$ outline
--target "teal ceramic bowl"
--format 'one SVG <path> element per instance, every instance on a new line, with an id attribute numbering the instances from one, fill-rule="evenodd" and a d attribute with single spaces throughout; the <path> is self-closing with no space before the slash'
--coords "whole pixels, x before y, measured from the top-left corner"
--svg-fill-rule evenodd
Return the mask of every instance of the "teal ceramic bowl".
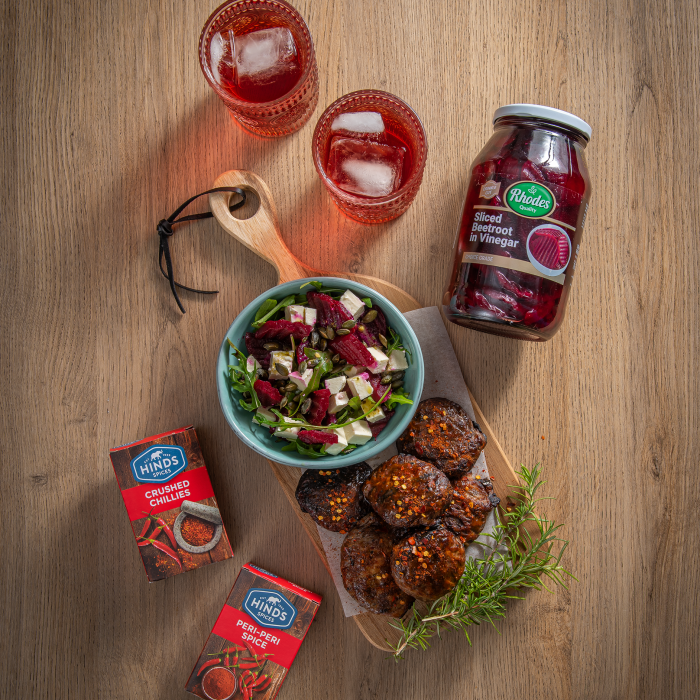
<path id="1" fill-rule="evenodd" d="M 404 387 L 414 401 L 413 405 L 399 405 L 392 419 L 379 436 L 347 454 L 310 459 L 295 452 L 282 452 L 280 448 L 288 443 L 270 436 L 269 429 L 251 422 L 254 414 L 239 406 L 239 394 L 230 390 L 228 375 L 228 364 L 237 364 L 228 340 L 245 352 L 244 334 L 249 331 L 257 309 L 268 297 L 280 300 L 288 295 L 306 292 L 313 287 L 300 288 L 308 280 L 302 279 L 276 286 L 257 298 L 240 313 L 229 329 L 221 345 L 217 361 L 216 380 L 220 405 L 227 421 L 236 434 L 246 445 L 270 460 L 297 467 L 323 469 L 343 467 L 358 463 L 379 453 L 396 441 L 413 417 L 422 392 L 424 377 L 424 365 L 420 347 L 412 329 L 400 311 L 384 297 L 368 287 L 349 280 L 330 277 L 317 277 L 312 279 L 319 280 L 327 287 L 349 289 L 359 297 L 370 297 L 384 312 L 388 325 L 400 334 L 405 348 L 410 351 L 409 366 L 404 375 Z"/>

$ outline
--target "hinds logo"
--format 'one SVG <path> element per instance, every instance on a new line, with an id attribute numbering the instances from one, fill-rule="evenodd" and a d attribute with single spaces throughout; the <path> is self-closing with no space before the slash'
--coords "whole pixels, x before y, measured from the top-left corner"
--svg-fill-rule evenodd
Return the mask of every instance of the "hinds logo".
<path id="1" fill-rule="evenodd" d="M 136 481 L 143 483 L 166 483 L 185 469 L 187 465 L 187 460 L 183 447 L 167 445 L 158 445 L 148 449 L 130 462 L 131 471 Z"/>
<path id="2" fill-rule="evenodd" d="M 298 613 L 296 609 L 284 595 L 278 592 L 264 589 L 249 589 L 243 604 L 243 609 L 263 626 L 281 629 L 290 629 Z"/>

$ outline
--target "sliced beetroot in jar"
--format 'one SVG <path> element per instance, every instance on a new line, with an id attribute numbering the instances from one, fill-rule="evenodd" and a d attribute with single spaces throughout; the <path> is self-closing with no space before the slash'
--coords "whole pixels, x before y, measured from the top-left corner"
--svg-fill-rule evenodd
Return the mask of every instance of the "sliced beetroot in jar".
<path id="1" fill-rule="evenodd" d="M 256 359 L 263 369 L 268 369 L 270 361 L 270 352 L 266 350 L 263 346 L 267 341 L 263 339 L 257 339 L 252 333 L 247 332 L 244 337 L 246 347 L 248 354 L 253 356 Z"/>
<path id="2" fill-rule="evenodd" d="M 375 440 L 382 431 L 388 424 L 395 411 L 389 411 L 385 411 L 386 418 L 381 421 L 376 422 L 370 424 L 370 428 L 372 435 Z"/>
<path id="3" fill-rule="evenodd" d="M 312 326 L 297 322 L 292 322 L 282 319 L 274 321 L 267 321 L 255 334 L 255 338 L 268 340 L 273 339 L 285 339 L 293 336 L 296 340 L 300 340 L 309 335 L 313 331 Z"/>
<path id="4" fill-rule="evenodd" d="M 304 443 L 313 444 L 336 444 L 338 441 L 338 435 L 330 431 L 303 430 L 298 433 L 298 439 Z"/>
<path id="5" fill-rule="evenodd" d="M 569 253 L 569 244 L 566 235 L 557 229 L 553 228 L 541 228 L 533 233 L 529 242 L 529 249 L 534 258 L 542 265 L 551 270 L 557 270 L 562 268 L 568 263 Z"/>
<path id="6" fill-rule="evenodd" d="M 496 275 L 503 288 L 515 294 L 522 299 L 530 299 L 533 297 L 533 293 L 531 289 L 528 289 L 518 284 L 507 277 L 504 273 L 499 270 L 496 270 Z"/>
<path id="7" fill-rule="evenodd" d="M 375 320 L 369 323 L 359 322 L 356 328 L 359 339 L 369 347 L 377 346 L 381 348 L 381 342 L 379 339 L 379 334 L 383 335 L 386 339 L 387 333 L 387 325 L 385 316 L 379 307 L 373 306 L 372 308 L 377 311 L 377 316 Z"/>
<path id="8" fill-rule="evenodd" d="M 254 384 L 254 388 L 263 407 L 267 407 L 275 405 L 279 405 L 283 397 L 276 387 L 272 386 L 270 382 L 258 379 Z"/>
<path id="9" fill-rule="evenodd" d="M 340 354 L 345 361 L 350 364 L 359 367 L 366 367 L 370 369 L 376 369 L 377 364 L 376 360 L 361 341 L 354 331 L 346 336 L 337 336 L 334 340 L 330 342 L 330 346 L 334 352 Z"/>
<path id="10" fill-rule="evenodd" d="M 333 326 L 335 329 L 341 327 L 344 322 L 352 319 L 351 315 L 340 302 L 323 293 L 310 291 L 306 294 L 309 305 L 317 311 L 317 323 L 321 326 Z"/>
<path id="11" fill-rule="evenodd" d="M 386 402 L 392 393 L 390 385 L 381 385 L 381 377 L 378 375 L 370 375 L 368 381 L 373 388 L 372 400 L 379 401 L 388 388 L 390 390 L 382 402 L 382 403 Z"/>
<path id="12" fill-rule="evenodd" d="M 312 425 L 322 425 L 329 407 L 330 396 L 331 396 L 330 390 L 326 389 L 322 389 L 316 391 L 311 394 L 311 406 L 307 414 L 307 418 Z"/>

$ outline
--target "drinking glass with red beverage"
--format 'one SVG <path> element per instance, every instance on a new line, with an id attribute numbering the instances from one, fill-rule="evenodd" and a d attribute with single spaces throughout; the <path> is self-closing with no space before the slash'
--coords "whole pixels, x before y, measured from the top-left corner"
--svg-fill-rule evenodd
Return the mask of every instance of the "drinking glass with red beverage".
<path id="1" fill-rule="evenodd" d="M 228 0 L 212 13 L 202 31 L 199 44 L 200 65 L 206 79 L 237 121 L 253 133 L 264 136 L 282 136 L 290 134 L 299 129 L 308 121 L 318 102 L 318 73 L 313 44 L 308 27 L 297 11 L 283 0 Z"/>
<path id="2" fill-rule="evenodd" d="M 403 214 L 415 198 L 421 183 L 427 155 L 427 142 L 423 126 L 414 111 L 400 99 L 386 92 L 374 90 L 361 90 L 342 97 L 327 108 L 316 125 L 312 143 L 314 163 L 321 179 L 338 207 L 348 216 L 363 223 L 379 223 L 389 221 Z"/>

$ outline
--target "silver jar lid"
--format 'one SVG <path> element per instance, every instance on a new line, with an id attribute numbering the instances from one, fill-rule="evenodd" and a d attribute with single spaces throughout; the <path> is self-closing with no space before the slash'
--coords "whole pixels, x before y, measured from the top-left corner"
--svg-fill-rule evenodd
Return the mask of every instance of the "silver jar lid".
<path id="1" fill-rule="evenodd" d="M 532 104 L 511 104 L 499 108 L 494 112 L 493 123 L 495 124 L 497 120 L 508 116 L 537 118 L 565 125 L 579 132 L 588 140 L 590 140 L 592 131 L 590 125 L 578 117 L 565 111 L 550 107 Z"/>

